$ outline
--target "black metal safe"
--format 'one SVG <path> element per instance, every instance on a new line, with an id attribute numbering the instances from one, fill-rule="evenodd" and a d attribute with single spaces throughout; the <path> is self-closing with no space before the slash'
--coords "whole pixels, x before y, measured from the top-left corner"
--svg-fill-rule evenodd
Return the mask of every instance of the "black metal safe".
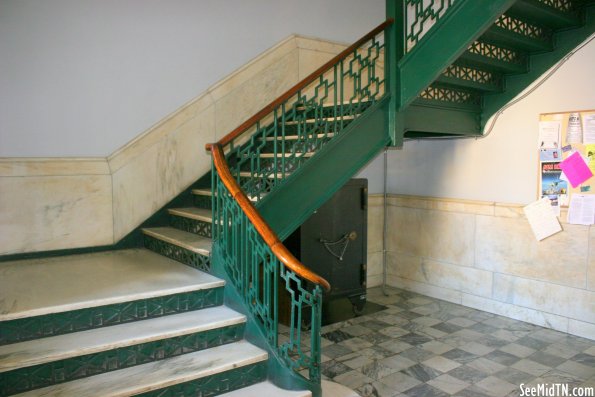
<path id="1" fill-rule="evenodd" d="M 332 290 L 324 294 L 324 300 L 346 297 L 350 299 L 354 311 L 357 315 L 363 310 L 366 300 L 367 224 L 367 179 L 351 179 L 328 201 L 311 216 L 291 235 L 285 240 L 285 244 L 292 253 L 305 265 L 329 281 Z"/>

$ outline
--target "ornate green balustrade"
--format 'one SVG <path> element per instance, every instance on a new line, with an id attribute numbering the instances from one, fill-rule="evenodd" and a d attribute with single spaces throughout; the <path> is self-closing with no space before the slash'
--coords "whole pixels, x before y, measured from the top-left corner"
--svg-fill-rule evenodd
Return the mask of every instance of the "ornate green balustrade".
<path id="1" fill-rule="evenodd" d="M 254 318 L 267 338 L 269 345 L 276 349 L 288 367 L 296 371 L 308 369 L 308 379 L 315 383 L 320 383 L 320 324 L 322 293 L 321 287 L 307 282 L 285 267 L 264 240 L 217 175 L 215 179 L 216 189 L 214 227 L 214 238 L 218 243 L 215 249 L 219 250 L 219 257 L 223 258 L 223 266 L 235 288 L 244 298 Z M 289 311 L 285 316 L 290 335 L 289 340 L 279 341 L 279 300 L 283 295 L 290 295 L 290 306 L 285 308 Z M 304 342 L 304 334 L 312 343 L 306 348 Z"/>
<path id="2" fill-rule="evenodd" d="M 413 48 L 444 14 L 456 0 L 405 0 L 405 24 L 406 31 L 405 33 L 406 51 L 411 51 Z"/>
<path id="3" fill-rule="evenodd" d="M 384 25 L 368 37 L 356 47 L 352 48 L 316 76 L 310 83 L 304 85 L 271 107 L 248 127 L 241 136 L 230 142 L 226 155 L 231 166 L 232 174 L 246 193 L 256 204 L 294 172 L 321 147 L 340 136 L 342 130 L 359 117 L 364 111 L 382 98 L 385 94 L 384 55 Z"/>
<path id="4" fill-rule="evenodd" d="M 363 115 L 366 110 L 385 97 L 384 48 L 384 31 L 392 23 L 390 19 L 338 55 L 216 144 L 208 145 L 213 154 L 213 255 L 238 294 L 274 353 L 293 374 L 303 377 L 317 395 L 320 391 L 320 339 L 322 288 L 331 288 L 326 281 L 310 271 L 292 256 L 260 216 L 256 206 L 323 146 L 334 139 L 338 139 L 345 128 Z M 280 337 L 280 326 L 284 331 Z"/>

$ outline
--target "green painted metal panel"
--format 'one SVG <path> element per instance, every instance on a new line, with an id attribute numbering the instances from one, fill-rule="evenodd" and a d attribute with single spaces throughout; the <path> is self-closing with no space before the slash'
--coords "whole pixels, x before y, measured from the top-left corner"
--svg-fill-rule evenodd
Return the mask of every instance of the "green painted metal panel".
<path id="1" fill-rule="evenodd" d="M 315 209 L 319 207 L 334 194 L 343 184 L 390 142 L 390 137 L 386 129 L 388 113 L 388 98 L 384 98 L 370 109 L 361 117 L 352 123 L 341 135 L 330 142 L 296 172 L 285 180 L 282 188 L 276 190 L 262 200 L 259 206 L 259 210 L 264 218 L 278 235 L 281 239 L 285 238 L 307 219 Z"/>
<path id="2" fill-rule="evenodd" d="M 449 8 L 445 14 L 436 24 L 402 60 L 399 64 L 402 85 L 400 103 L 401 107 L 407 106 L 427 87 L 433 82 L 446 67 L 450 65 L 466 50 L 468 46 L 490 27 L 493 22 L 513 4 L 516 0 L 491 0 L 487 1 L 469 0 L 458 0 Z"/>
<path id="3" fill-rule="evenodd" d="M 437 107 L 414 103 L 407 108 L 405 112 L 405 136 L 409 138 L 416 137 L 434 136 L 435 134 L 444 135 L 480 135 L 481 131 L 479 123 L 479 113 L 455 109 Z"/>
<path id="4" fill-rule="evenodd" d="M 506 80 L 506 91 L 498 95 L 484 95 L 484 109 L 481 120 L 482 129 L 484 128 L 489 118 L 497 112 L 504 106 L 544 73 L 556 63 L 584 41 L 587 37 L 595 32 L 595 6 L 590 6 L 585 11 L 585 24 L 579 28 L 561 31 L 554 34 L 554 39 L 556 44 L 554 50 L 550 52 L 541 54 L 536 54 L 531 57 L 531 68 L 529 72 L 525 74 L 513 76 L 508 76 Z"/>
<path id="5" fill-rule="evenodd" d="M 104 373 L 173 357 L 230 343 L 240 340 L 244 332 L 244 323 L 225 327 L 128 346 L 113 348 L 109 350 L 50 362 L 0 373 L 0 396 L 10 395 Z"/>
<path id="6" fill-rule="evenodd" d="M 0 345 L 13 343 L 45 337 L 64 334 L 147 319 L 221 305 L 223 301 L 223 287 L 170 295 L 84 309 L 0 322 Z"/>

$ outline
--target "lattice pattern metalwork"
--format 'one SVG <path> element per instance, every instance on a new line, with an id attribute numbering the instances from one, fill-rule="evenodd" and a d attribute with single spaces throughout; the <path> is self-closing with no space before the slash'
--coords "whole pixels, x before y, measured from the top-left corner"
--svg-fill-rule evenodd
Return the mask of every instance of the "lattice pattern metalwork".
<path id="1" fill-rule="evenodd" d="M 318 150 L 331 140 L 335 138 L 367 109 L 382 98 L 385 92 L 384 61 L 384 37 L 381 33 L 340 61 L 316 80 L 277 107 L 244 135 L 250 134 L 249 139 L 240 137 L 239 142 L 244 142 L 239 147 L 233 142 L 225 153 L 231 166 L 231 170 L 245 192 L 257 202 L 267 193 L 277 187 L 285 178 L 298 169 Z"/>
<path id="2" fill-rule="evenodd" d="M 247 387 L 265 380 L 267 376 L 266 367 L 265 363 L 251 364 L 253 365 L 244 366 L 210 376 L 175 385 L 162 389 L 137 395 L 140 397 L 186 397 L 190 396 L 203 397 L 207 397 L 214 396 L 242 388 Z"/>
<path id="3" fill-rule="evenodd" d="M 571 0 L 537 0 L 540 2 L 544 4 L 562 11 L 569 12 L 575 11 L 576 9 L 576 3 L 578 2 Z"/>
<path id="4" fill-rule="evenodd" d="M 525 57 L 521 54 L 513 50 L 501 47 L 484 42 L 476 41 L 470 45 L 468 49 L 469 53 L 478 55 L 500 61 L 515 64 L 523 64 L 525 61 Z"/>
<path id="5" fill-rule="evenodd" d="M 206 272 L 210 272 L 210 257 L 193 252 L 189 250 L 167 242 L 145 235 L 144 238 L 144 246 L 148 249 L 172 259 Z"/>
<path id="6" fill-rule="evenodd" d="M 441 74 L 445 77 L 453 78 L 457 79 L 464 80 L 486 85 L 490 85 L 495 87 L 499 87 L 501 83 L 501 75 L 488 71 L 462 65 L 453 64 L 447 67 L 445 71 Z"/>
<path id="7" fill-rule="evenodd" d="M 297 372 L 304 367 L 309 369 L 309 379 L 315 382 L 320 382 L 320 323 L 322 292 L 319 286 L 312 287 L 306 283 L 293 272 L 287 269 L 276 257 L 243 212 L 236 201 L 230 197 L 226 188 L 216 175 L 215 180 L 216 192 L 214 230 L 216 243 L 214 249 L 218 250 L 223 261 L 223 266 L 236 290 L 243 296 L 246 304 L 273 348 L 277 350 L 288 366 Z M 278 336 L 279 310 L 278 298 L 279 290 L 284 290 L 291 298 L 290 327 L 291 331 L 289 341 L 279 342 Z M 302 347 L 304 329 L 310 329 L 308 336 L 312 342 L 309 352 Z"/>
<path id="8" fill-rule="evenodd" d="M 385 96 L 384 46 L 384 32 L 380 32 L 344 57 L 315 80 L 278 105 L 224 149 L 232 173 L 247 196 L 256 203 L 277 187 L 328 142 L 340 136 L 350 124 Z M 278 260 L 224 186 L 217 173 L 213 169 L 213 248 L 223 262 L 223 266 L 234 287 L 243 298 L 271 346 L 292 370 L 301 375 L 306 367 L 307 377 L 313 383 L 320 384 L 320 322 L 322 292 L 320 287 L 310 285 L 289 270 Z M 290 297 L 291 312 L 289 316 L 290 338 L 280 343 L 278 329 L 279 311 L 278 296 L 279 290 L 285 290 Z M 303 343 L 307 338 L 312 344 L 304 349 Z"/>
<path id="9" fill-rule="evenodd" d="M 199 235 L 205 237 L 211 238 L 212 234 L 211 227 L 212 229 L 212 223 L 198 220 L 174 215 L 170 215 L 170 225 L 175 228 Z"/>
<path id="10" fill-rule="evenodd" d="M 420 95 L 420 98 L 428 100 L 447 102 L 457 104 L 461 104 L 479 106 L 481 99 L 480 95 L 472 91 L 466 91 L 458 89 L 443 87 L 430 86 L 423 91 Z"/>
<path id="11" fill-rule="evenodd" d="M 540 27 L 521 20 L 510 16 L 503 14 L 496 20 L 495 25 L 503 29 L 525 36 L 532 38 L 537 39 L 544 41 L 548 41 L 551 37 L 551 30 Z"/>
<path id="12" fill-rule="evenodd" d="M 406 24 L 405 41 L 406 39 L 406 51 L 410 51 L 420 40 L 435 24 L 446 12 L 451 5 L 456 1 L 454 0 L 406 0 L 405 10 Z"/>
<path id="13" fill-rule="evenodd" d="M 147 319 L 221 305 L 223 301 L 223 287 L 171 295 L 91 308 L 6 321 L 0 322 L 0 345 L 63 334 Z"/>
<path id="14" fill-rule="evenodd" d="M 143 364 L 234 342 L 242 338 L 244 330 L 244 324 L 240 324 L 191 334 L 129 346 L 122 347 L 111 350 L 52 362 L 0 373 L 0 396 L 6 396 L 90 376 Z"/>

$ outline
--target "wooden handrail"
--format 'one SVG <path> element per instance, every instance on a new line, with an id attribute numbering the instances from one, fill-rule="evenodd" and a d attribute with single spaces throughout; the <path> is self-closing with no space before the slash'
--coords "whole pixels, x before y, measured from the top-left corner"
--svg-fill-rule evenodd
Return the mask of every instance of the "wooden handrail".
<path id="1" fill-rule="evenodd" d="M 330 285 L 328 281 L 303 265 L 282 243 L 245 194 L 231 173 L 224 155 L 223 148 L 219 142 L 214 144 L 210 144 L 210 148 L 213 159 L 214 165 L 220 178 L 230 193 L 232 197 L 236 200 L 243 211 L 275 255 L 285 266 L 293 271 L 301 277 L 316 284 L 321 285 L 326 291 L 330 291 Z"/>
<path id="2" fill-rule="evenodd" d="M 279 106 L 315 80 L 322 74 L 334 66 L 339 61 L 384 30 L 387 27 L 394 22 L 394 19 L 390 18 L 381 24 L 340 53 L 310 74 L 260 111 L 218 141 L 218 144 L 224 147 L 226 146 L 251 127 L 270 113 Z M 212 144 L 206 144 L 205 148 L 207 151 L 211 150 Z"/>
<path id="3" fill-rule="evenodd" d="M 236 200 L 243 211 L 276 257 L 288 268 L 303 278 L 323 287 L 326 291 L 330 291 L 331 286 L 327 280 L 312 271 L 305 266 L 287 249 L 248 198 L 232 175 L 224 155 L 223 148 L 298 92 L 314 81 L 325 72 L 330 69 L 337 63 L 362 45 L 377 35 L 395 21 L 391 17 L 306 77 L 264 108 L 221 139 L 216 143 L 210 143 L 206 145 L 206 150 L 211 152 L 215 168 L 220 178 L 232 196 Z"/>

